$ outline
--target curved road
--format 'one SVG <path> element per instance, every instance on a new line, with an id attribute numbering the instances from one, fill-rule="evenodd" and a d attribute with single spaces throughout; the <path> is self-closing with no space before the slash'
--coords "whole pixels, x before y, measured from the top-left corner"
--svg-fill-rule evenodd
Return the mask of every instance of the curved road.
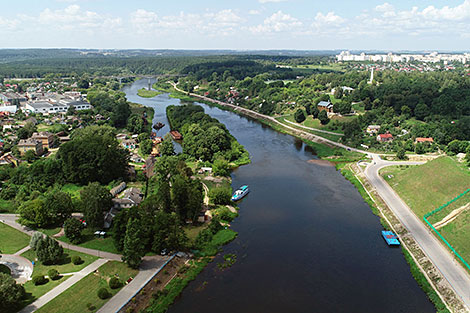
<path id="1" fill-rule="evenodd" d="M 367 167 L 365 171 L 365 175 L 370 182 L 376 189 L 378 193 L 385 202 L 418 243 L 422 249 L 432 262 L 439 270 L 463 301 L 468 308 L 470 308 L 470 276 L 449 251 L 439 241 L 398 195 L 379 174 L 379 170 L 385 167 L 395 165 L 416 165 L 423 164 L 423 162 L 399 162 L 385 161 L 375 154 L 372 161 Z"/>

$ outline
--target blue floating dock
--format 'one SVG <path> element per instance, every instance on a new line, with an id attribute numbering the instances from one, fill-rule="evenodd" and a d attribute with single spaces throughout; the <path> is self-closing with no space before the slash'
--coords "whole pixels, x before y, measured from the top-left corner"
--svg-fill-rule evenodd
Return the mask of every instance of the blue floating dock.
<path id="1" fill-rule="evenodd" d="M 397 235 L 390 231 L 382 231 L 382 235 L 386 242 L 389 246 L 399 246 L 400 244 L 399 240 L 398 239 Z"/>

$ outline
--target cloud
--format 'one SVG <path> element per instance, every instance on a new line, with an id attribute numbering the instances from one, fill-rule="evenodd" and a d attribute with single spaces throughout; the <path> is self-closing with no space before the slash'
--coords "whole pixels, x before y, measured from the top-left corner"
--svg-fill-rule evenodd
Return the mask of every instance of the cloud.
<path id="1" fill-rule="evenodd" d="M 259 15 L 261 12 L 258 10 L 249 10 L 248 14 L 253 15 Z"/>
<path id="2" fill-rule="evenodd" d="M 262 33 L 281 32 L 294 31 L 299 30 L 302 26 L 302 22 L 288 14 L 283 13 L 282 11 L 278 11 L 269 17 L 265 19 L 263 23 L 253 27 L 250 27 L 250 30 L 254 33 Z"/>
<path id="3" fill-rule="evenodd" d="M 319 23 L 332 24 L 339 24 L 344 22 L 344 19 L 337 15 L 336 16 L 334 12 L 329 12 L 325 15 L 320 12 L 315 16 L 315 21 Z"/>

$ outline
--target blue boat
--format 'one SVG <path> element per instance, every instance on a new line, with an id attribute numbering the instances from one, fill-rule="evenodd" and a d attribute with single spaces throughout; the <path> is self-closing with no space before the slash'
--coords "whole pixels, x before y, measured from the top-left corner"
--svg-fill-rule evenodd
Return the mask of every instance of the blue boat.
<path id="1" fill-rule="evenodd" d="M 249 189 L 247 185 L 243 185 L 237 190 L 235 192 L 232 196 L 231 200 L 233 201 L 237 201 L 242 199 L 244 197 L 249 193 Z"/>
<path id="2" fill-rule="evenodd" d="M 397 235 L 390 231 L 382 231 L 382 235 L 386 242 L 389 246 L 399 246 L 400 244 L 399 240 L 398 239 Z"/>

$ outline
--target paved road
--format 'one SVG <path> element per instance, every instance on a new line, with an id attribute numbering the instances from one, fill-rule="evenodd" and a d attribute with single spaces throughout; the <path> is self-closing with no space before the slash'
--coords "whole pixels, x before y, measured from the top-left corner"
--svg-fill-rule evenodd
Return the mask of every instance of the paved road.
<path id="1" fill-rule="evenodd" d="M 93 272 L 109 260 L 103 259 L 99 259 L 94 262 L 72 276 L 62 283 L 47 293 L 42 296 L 31 304 L 22 309 L 19 313 L 29 313 L 33 312 L 41 307 L 56 297 L 76 283 L 83 278 L 89 274 Z"/>
<path id="2" fill-rule="evenodd" d="M 132 281 L 122 289 L 102 307 L 96 312 L 100 313 L 112 313 L 117 312 L 125 305 L 148 283 L 174 256 L 168 257 L 155 256 L 153 257 L 145 257 L 139 269 L 139 272 Z"/>
<path id="3" fill-rule="evenodd" d="M 59 241 L 60 245 L 68 249 L 75 251 L 84 253 L 111 260 L 121 261 L 121 255 L 87 248 L 77 246 Z M 18 216 L 17 214 L 0 214 L 0 221 L 2 221 L 6 224 L 14 228 L 31 236 L 36 231 L 22 225 L 17 222 Z"/>
<path id="4" fill-rule="evenodd" d="M 306 129 L 315 131 L 327 134 L 338 136 L 343 136 L 345 135 L 341 133 L 337 133 L 320 129 L 316 128 L 309 127 L 293 122 L 286 119 L 284 119 L 284 121 L 292 125 Z"/>
<path id="5" fill-rule="evenodd" d="M 33 266 L 32 262 L 25 258 L 18 255 L 12 255 L 2 254 L 0 260 L 0 264 L 3 264 L 9 267 L 11 271 L 11 275 L 18 283 L 22 284 L 28 281 L 32 274 L 33 270 Z"/>
<path id="6" fill-rule="evenodd" d="M 462 299 L 466 306 L 470 309 L 470 276 L 460 264 L 456 261 L 454 257 L 439 241 L 424 224 L 385 181 L 378 173 L 379 170 L 385 167 L 393 165 L 413 165 L 422 164 L 422 162 L 394 162 L 381 160 L 379 156 L 374 155 L 372 163 L 366 168 L 365 172 L 366 176 L 370 182 L 376 189 L 378 193 L 418 243 L 425 253 L 448 281 L 455 291 Z"/>

